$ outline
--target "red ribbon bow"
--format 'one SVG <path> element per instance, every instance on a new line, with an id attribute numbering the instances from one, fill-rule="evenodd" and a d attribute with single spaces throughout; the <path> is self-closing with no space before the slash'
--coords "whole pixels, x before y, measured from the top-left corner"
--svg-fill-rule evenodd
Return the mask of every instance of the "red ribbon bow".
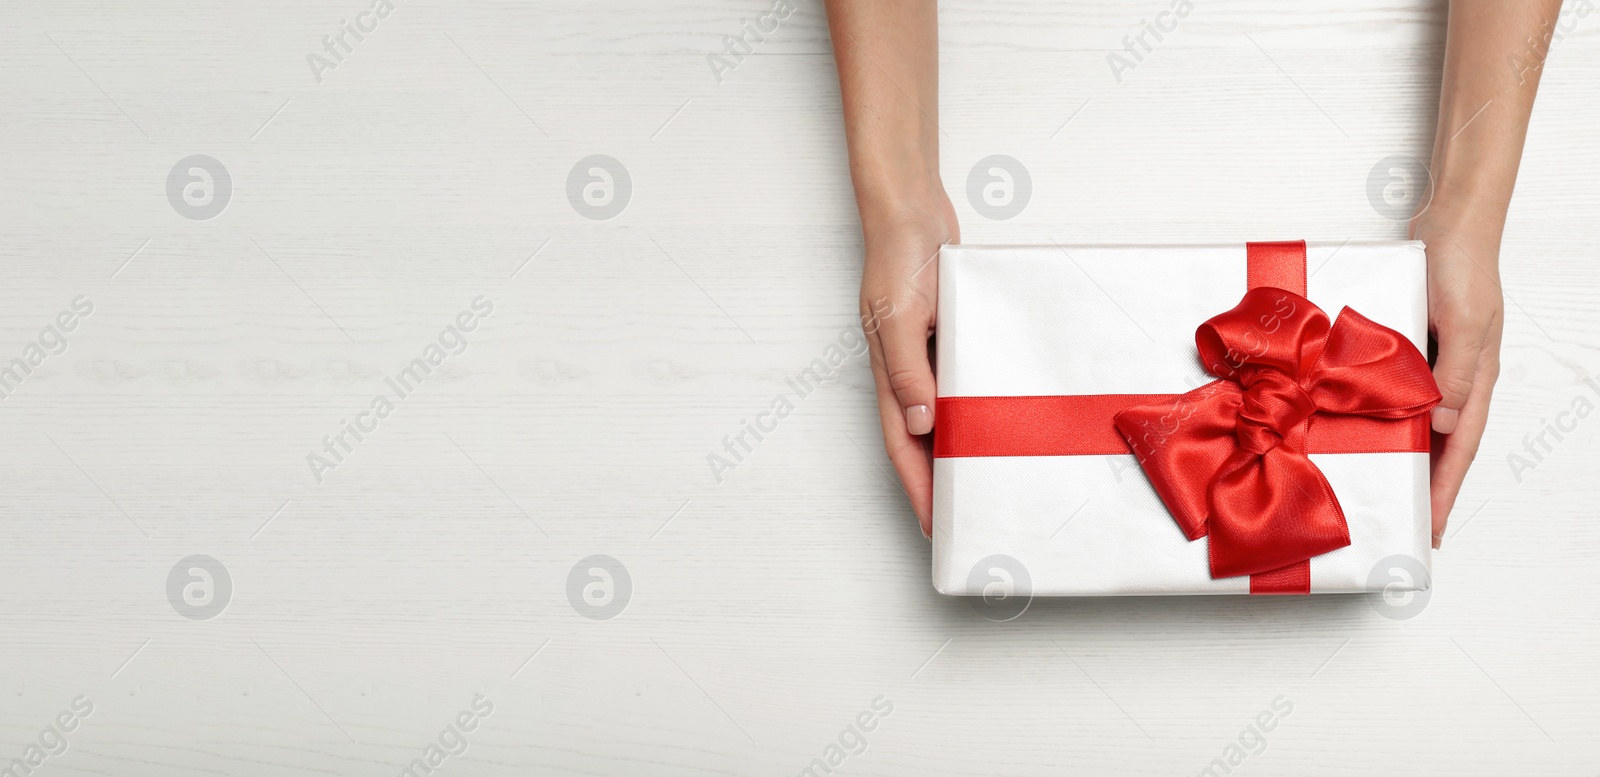
<path id="1" fill-rule="evenodd" d="M 1113 423 L 1132 448 L 1151 483 L 1190 541 L 1209 535 L 1210 574 L 1215 578 L 1268 573 L 1301 564 L 1310 558 L 1351 544 L 1341 505 L 1321 471 L 1308 459 L 1307 434 L 1320 418 L 1360 416 L 1376 420 L 1408 418 L 1426 413 L 1442 399 L 1424 357 L 1406 337 L 1345 307 L 1332 327 L 1326 314 L 1299 294 L 1261 285 L 1248 291 L 1238 306 L 1202 324 L 1195 335 L 1202 362 L 1219 380 L 1160 404 L 1130 407 L 1115 414 Z"/>

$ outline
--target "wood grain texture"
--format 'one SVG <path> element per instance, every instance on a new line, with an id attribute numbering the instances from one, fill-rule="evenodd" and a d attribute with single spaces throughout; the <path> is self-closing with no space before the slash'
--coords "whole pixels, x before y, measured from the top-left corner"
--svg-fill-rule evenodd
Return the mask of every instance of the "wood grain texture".
<path id="1" fill-rule="evenodd" d="M 1600 71 L 1600 16 L 1585 19 L 1555 47 L 1546 71 L 1502 257 L 1509 321 L 1493 418 L 1420 617 L 1394 622 L 1363 597 L 1037 600 L 1020 620 L 994 624 L 929 587 L 929 556 L 882 453 L 868 369 L 859 357 L 808 397 L 720 484 L 705 460 L 855 322 L 860 244 L 842 138 L 835 73 L 820 4 L 808 0 L 719 85 L 705 59 L 767 1 L 403 3 L 318 84 L 305 58 L 370 3 L 12 2 L 0 10 L 0 361 L 10 361 L 80 294 L 96 306 L 55 354 L 1 403 L 0 769 L 82 694 L 96 706 L 42 771 L 119 775 L 396 774 L 482 693 L 495 707 L 440 772 L 483 775 L 798 774 L 880 695 L 894 705 L 838 775 L 1198 774 L 1280 695 L 1294 708 L 1236 774 L 1600 774 L 1600 612 L 1596 420 L 1585 420 L 1534 470 L 1514 475 L 1505 460 L 1600 374 L 1596 73 Z M 969 242 L 1152 242 L 1403 237 L 1367 200 L 1367 173 L 1389 155 L 1426 156 L 1432 139 L 1445 10 L 1441 2 L 1206 2 L 1119 84 L 1105 56 L 1168 2 L 943 2 L 941 113 L 944 173 Z M 318 484 L 305 461 L 480 294 L 496 306 L 453 356 Z M 964 197 L 968 170 L 990 154 L 1012 155 L 1031 171 L 1032 201 L 1014 220 L 986 221 Z M 567 171 L 591 153 L 620 159 L 634 182 L 629 207 L 609 222 L 582 219 L 566 199 Z M 168 170 L 191 153 L 221 159 L 235 186 L 228 208 L 211 221 L 186 220 L 166 200 Z M 210 621 L 180 618 L 166 595 L 167 572 L 192 553 L 221 559 L 235 586 L 227 611 Z M 567 600 L 568 570 L 592 553 L 621 559 L 634 584 L 627 610 L 609 621 L 582 618 Z"/>

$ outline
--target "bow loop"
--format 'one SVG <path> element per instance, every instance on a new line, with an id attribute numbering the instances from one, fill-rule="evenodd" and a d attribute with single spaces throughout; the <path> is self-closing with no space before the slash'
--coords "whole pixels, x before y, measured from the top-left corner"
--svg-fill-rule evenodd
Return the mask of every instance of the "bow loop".
<path id="1" fill-rule="evenodd" d="M 1389 419 L 1410 417 L 1428 411 L 1440 401 L 1441 396 L 1424 357 L 1410 341 L 1398 332 L 1378 324 L 1347 307 L 1342 310 L 1319 359 L 1308 372 L 1304 382 L 1318 407 L 1322 412 L 1363 415 Z"/>
<path id="2" fill-rule="evenodd" d="M 1441 400 L 1426 360 L 1405 337 L 1346 308 L 1335 323 L 1306 298 L 1279 288 L 1260 287 L 1250 290 L 1236 307 L 1203 323 L 1195 334 L 1199 355 L 1207 370 L 1220 379 L 1165 404 L 1132 407 L 1117 414 L 1114 421 L 1166 506 L 1190 540 L 1208 535 L 1213 578 L 1270 572 L 1351 544 L 1342 509 L 1325 477 L 1302 449 L 1308 423 L 1317 413 L 1369 416 L 1376 419 L 1399 419 L 1424 414 Z"/>
<path id="3" fill-rule="evenodd" d="M 1200 326 L 1196 334 L 1197 347 L 1203 364 L 1214 376 L 1239 382 L 1241 378 L 1262 368 L 1297 376 L 1309 369 L 1320 355 L 1329 331 L 1329 321 L 1325 313 L 1304 298 L 1286 290 L 1269 287 L 1259 287 L 1249 291 L 1235 308 L 1212 318 Z"/>

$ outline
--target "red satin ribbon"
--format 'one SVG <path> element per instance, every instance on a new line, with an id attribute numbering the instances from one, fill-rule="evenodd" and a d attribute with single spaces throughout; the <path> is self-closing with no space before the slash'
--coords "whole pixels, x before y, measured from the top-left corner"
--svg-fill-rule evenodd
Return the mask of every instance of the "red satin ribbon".
<path id="1" fill-rule="evenodd" d="M 1116 395 L 1011 396 L 997 397 L 944 397 L 937 400 L 935 417 L 939 420 L 932 454 L 939 458 L 976 457 L 1120 455 L 1129 453 L 1129 444 L 1110 420 L 1119 412 L 1136 406 L 1156 404 L 1170 405 L 1183 395 Z M 1306 453 L 1426 452 L 1430 451 L 1429 420 L 1425 415 L 1402 419 L 1376 419 L 1359 416 L 1318 414 L 1311 417 L 1304 443 Z"/>
<path id="2" fill-rule="evenodd" d="M 1325 313 L 1305 299 L 1305 243 L 1247 243 L 1249 291 L 1237 307 L 1202 324 L 1195 337 L 1203 365 L 1220 379 L 1183 395 L 1107 395 L 1024 397 L 948 397 L 937 400 L 935 457 L 1093 455 L 1135 453 L 1148 478 L 1189 540 L 1208 536 L 1212 577 L 1251 576 L 1251 593 L 1309 593 L 1309 559 L 1351 543 L 1337 496 L 1307 454 L 1429 450 L 1428 411 L 1441 399 L 1425 359 L 1405 337 L 1346 308 L 1331 326 Z"/>

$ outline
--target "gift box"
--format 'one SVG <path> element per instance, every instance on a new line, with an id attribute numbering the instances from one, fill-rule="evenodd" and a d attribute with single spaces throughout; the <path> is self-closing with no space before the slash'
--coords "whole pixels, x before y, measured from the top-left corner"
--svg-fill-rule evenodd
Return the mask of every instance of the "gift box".
<path id="1" fill-rule="evenodd" d="M 933 581 L 941 594 L 982 595 L 997 586 L 1034 596 L 1296 593 L 1426 590 L 1430 557 L 1429 412 L 1439 398 L 1424 356 L 1427 334 L 1426 261 L 1422 243 L 1344 241 L 1175 246 L 1104 245 L 946 246 L 940 255 L 934 460 Z"/>

